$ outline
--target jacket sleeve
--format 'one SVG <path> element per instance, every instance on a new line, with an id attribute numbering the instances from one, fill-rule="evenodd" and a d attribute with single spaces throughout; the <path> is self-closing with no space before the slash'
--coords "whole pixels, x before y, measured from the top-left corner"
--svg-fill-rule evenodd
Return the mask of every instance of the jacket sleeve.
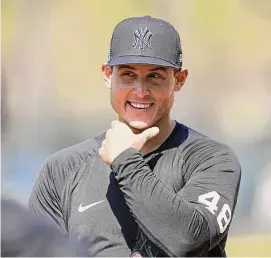
<path id="1" fill-rule="evenodd" d="M 113 162 L 111 166 L 120 187 L 125 196 L 126 202 L 134 216 L 140 228 L 150 241 L 162 250 L 169 256 L 189 256 L 192 252 L 194 256 L 199 256 L 211 249 L 221 241 L 227 233 L 233 214 L 239 189 L 241 170 L 239 163 L 237 159 L 231 150 L 223 145 L 208 148 L 208 152 L 201 150 L 196 151 L 192 154 L 184 161 L 184 165 L 180 169 L 180 173 L 186 174 L 190 175 L 184 186 L 179 192 L 175 192 L 165 186 L 153 172 L 140 154 L 133 148 L 128 149 L 119 155 Z"/>
<path id="2" fill-rule="evenodd" d="M 47 160 L 40 170 L 37 178 L 32 190 L 29 200 L 29 210 L 39 219 L 44 220 L 53 225 L 58 227 L 62 233 L 66 233 L 66 229 L 62 211 L 61 202 L 61 190 L 63 187 L 63 178 L 62 178 L 57 165 L 55 165 L 52 158 L 48 158 Z"/>

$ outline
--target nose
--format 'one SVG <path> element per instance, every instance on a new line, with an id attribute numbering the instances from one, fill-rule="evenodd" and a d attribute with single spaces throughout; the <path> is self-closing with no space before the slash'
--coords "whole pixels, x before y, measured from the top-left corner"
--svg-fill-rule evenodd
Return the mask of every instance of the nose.
<path id="1" fill-rule="evenodd" d="M 148 95 L 150 95 L 150 91 L 147 84 L 139 80 L 134 84 L 133 90 L 135 94 L 139 97 L 144 97 Z"/>

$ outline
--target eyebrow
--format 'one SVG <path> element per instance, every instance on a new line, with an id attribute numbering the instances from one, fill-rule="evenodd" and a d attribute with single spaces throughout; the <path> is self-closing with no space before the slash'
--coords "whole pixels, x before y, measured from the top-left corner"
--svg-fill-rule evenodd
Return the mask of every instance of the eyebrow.
<path id="1" fill-rule="evenodd" d="M 136 68 L 132 66 L 128 65 L 119 65 L 118 68 L 118 70 L 122 69 L 126 69 L 124 68 L 132 70 L 136 70 Z M 167 68 L 162 66 L 158 66 L 149 70 L 151 71 L 155 71 L 159 70 L 164 71 L 166 72 Z"/>
<path id="2" fill-rule="evenodd" d="M 167 71 L 167 68 L 166 67 L 162 67 L 161 65 L 161 67 L 160 66 L 156 67 L 150 70 L 153 71 L 162 70 L 163 71 Z"/>

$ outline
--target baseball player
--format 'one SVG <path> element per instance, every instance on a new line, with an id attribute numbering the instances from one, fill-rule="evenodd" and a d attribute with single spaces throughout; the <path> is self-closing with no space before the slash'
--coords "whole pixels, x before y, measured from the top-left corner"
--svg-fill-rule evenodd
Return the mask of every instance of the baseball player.
<path id="1" fill-rule="evenodd" d="M 183 67 L 181 42 L 179 35 L 175 28 L 168 22 L 148 16 L 125 19 L 116 25 L 112 35 L 108 61 L 102 67 L 105 84 L 111 92 L 111 104 L 118 117 L 106 131 L 97 136 L 58 152 L 48 158 L 42 168 L 33 189 L 29 203 L 30 208 L 39 218 L 44 218 L 57 227 L 65 234 L 70 234 L 89 243 L 89 252 L 95 256 L 219 256 L 225 256 L 225 246 L 237 199 L 241 175 L 241 169 L 237 158 L 231 148 L 200 133 L 173 119 L 170 114 L 174 101 L 174 96 L 184 85 L 189 71 Z"/>

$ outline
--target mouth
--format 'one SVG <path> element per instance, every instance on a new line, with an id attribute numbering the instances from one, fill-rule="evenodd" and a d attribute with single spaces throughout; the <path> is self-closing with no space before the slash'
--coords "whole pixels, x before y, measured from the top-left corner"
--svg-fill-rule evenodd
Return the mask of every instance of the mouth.
<path id="1" fill-rule="evenodd" d="M 127 101 L 127 104 L 133 108 L 140 110 L 146 110 L 150 108 L 155 104 L 153 103 L 145 103 L 133 102 Z"/>

